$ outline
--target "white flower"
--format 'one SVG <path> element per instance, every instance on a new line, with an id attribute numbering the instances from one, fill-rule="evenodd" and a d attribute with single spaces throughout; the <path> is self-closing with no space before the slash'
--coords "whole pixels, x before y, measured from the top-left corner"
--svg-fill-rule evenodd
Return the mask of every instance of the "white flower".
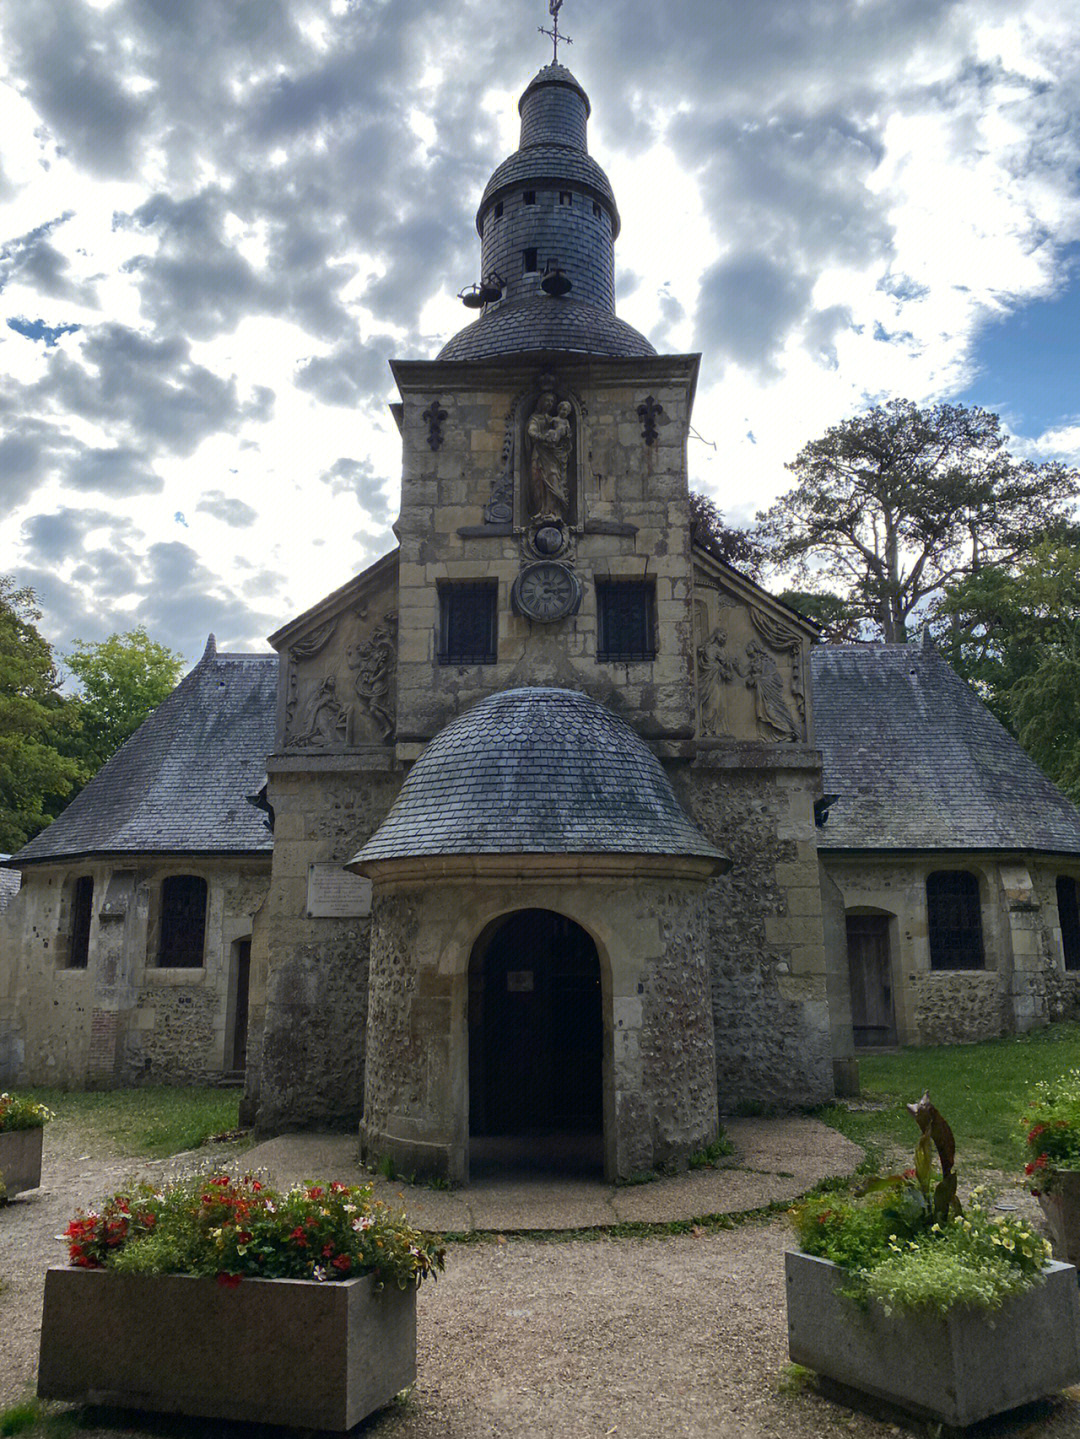
<path id="1" fill-rule="evenodd" d="M 315 1266 L 312 1271 L 314 1280 L 323 1281 L 327 1279 L 327 1271 L 325 1267 L 321 1266 Z"/>
<path id="2" fill-rule="evenodd" d="M 363 1216 L 351 1222 L 351 1227 L 356 1232 L 361 1232 L 371 1227 L 374 1221 L 368 1216 Z"/>

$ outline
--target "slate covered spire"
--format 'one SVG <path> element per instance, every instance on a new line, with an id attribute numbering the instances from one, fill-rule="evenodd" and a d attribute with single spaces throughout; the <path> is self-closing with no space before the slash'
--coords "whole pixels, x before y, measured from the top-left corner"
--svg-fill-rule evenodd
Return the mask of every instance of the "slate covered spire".
<path id="1" fill-rule="evenodd" d="M 440 354 L 439 359 L 473 359 L 540 350 L 561 350 L 619 357 L 655 354 L 650 342 L 615 316 L 614 246 L 621 224 L 610 181 L 587 149 L 588 95 L 569 69 L 558 63 L 541 68 L 520 99 L 521 131 L 519 149 L 495 170 L 481 199 L 476 222 L 481 241 L 480 279 L 500 283 L 503 297 L 487 305 L 481 318 L 454 337 Z M 543 287 L 558 272 L 554 295 Z"/>

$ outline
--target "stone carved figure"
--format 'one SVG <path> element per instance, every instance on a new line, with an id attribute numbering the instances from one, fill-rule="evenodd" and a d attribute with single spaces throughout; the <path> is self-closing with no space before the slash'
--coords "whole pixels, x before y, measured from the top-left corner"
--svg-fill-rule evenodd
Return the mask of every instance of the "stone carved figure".
<path id="1" fill-rule="evenodd" d="M 360 703 L 380 728 L 382 739 L 388 739 L 394 730 L 393 700 L 392 695 L 397 650 L 395 629 L 396 613 L 384 615 L 382 624 L 376 627 L 365 642 L 349 646 L 346 657 L 349 668 L 355 672 L 354 689 Z"/>
<path id="2" fill-rule="evenodd" d="M 311 695 L 299 716 L 298 727 L 289 740 L 290 747 L 303 748 L 320 748 L 346 743 L 348 726 L 348 712 L 338 699 L 336 689 L 336 677 L 332 674 L 323 678 Z"/>
<path id="3" fill-rule="evenodd" d="M 541 393 L 535 410 L 528 420 L 526 432 L 530 442 L 528 461 L 528 501 L 530 515 L 534 518 L 550 515 L 565 521 L 569 520 L 571 507 L 569 464 L 573 448 L 572 407 L 568 401 L 556 402 L 554 393 L 549 390 Z"/>
<path id="4" fill-rule="evenodd" d="M 749 665 L 746 675 L 746 686 L 754 692 L 756 716 L 761 730 L 770 731 L 782 740 L 798 742 L 801 738 L 801 732 L 785 701 L 783 679 L 773 657 L 761 646 L 752 640 L 746 647 Z"/>
<path id="5" fill-rule="evenodd" d="M 727 634 L 718 626 L 698 648 L 697 655 L 701 725 L 702 734 L 708 736 L 728 736 L 732 733 L 725 723 L 722 687 L 740 677 L 745 677 L 739 662 L 726 653 Z"/>

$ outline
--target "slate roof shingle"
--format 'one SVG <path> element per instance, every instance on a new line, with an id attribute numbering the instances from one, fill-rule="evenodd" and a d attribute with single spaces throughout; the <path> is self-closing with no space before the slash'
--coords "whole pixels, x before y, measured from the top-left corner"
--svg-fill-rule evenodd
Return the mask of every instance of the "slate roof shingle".
<path id="1" fill-rule="evenodd" d="M 523 301 L 494 305 L 479 319 L 456 334 L 439 352 L 438 360 L 478 360 L 518 353 L 541 351 L 570 351 L 605 357 L 626 358 L 657 355 L 649 341 L 631 326 L 613 314 L 580 301 L 543 295 Z"/>
<path id="2" fill-rule="evenodd" d="M 965 849 L 1080 854 L 1080 813 L 1047 778 L 930 643 L 904 645 L 822 645 L 811 650 L 816 734 L 823 757 L 823 789 L 839 795 L 818 838 L 821 850 L 934 850 Z"/>
<path id="3" fill-rule="evenodd" d="M 629 726 L 590 697 L 573 691 L 542 686 L 499 692 L 479 702 L 440 731 L 415 764 L 388 816 L 351 863 L 431 855 L 548 853 L 553 854 L 614 853 L 723 858 L 685 815 L 658 760 Z"/>
<path id="4" fill-rule="evenodd" d="M 32 839 L 7 863 L 16 865 L 95 854 L 271 852 L 273 842 L 263 814 L 244 797 L 258 790 L 265 774 L 265 758 L 273 750 L 278 657 L 216 653 L 211 642 L 199 663 L 48 828 Z"/>

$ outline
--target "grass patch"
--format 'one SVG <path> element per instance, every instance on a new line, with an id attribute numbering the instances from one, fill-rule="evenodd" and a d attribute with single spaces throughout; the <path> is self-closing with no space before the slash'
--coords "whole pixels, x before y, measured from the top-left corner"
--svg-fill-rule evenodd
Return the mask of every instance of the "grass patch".
<path id="1" fill-rule="evenodd" d="M 235 1089 L 151 1086 L 105 1091 L 67 1091 L 49 1088 L 20 1091 L 47 1105 L 57 1115 L 53 1123 L 85 1135 L 88 1150 L 93 1148 L 96 1139 L 114 1146 L 126 1157 L 160 1158 L 199 1147 L 214 1135 L 237 1129 L 241 1093 Z"/>
<path id="2" fill-rule="evenodd" d="M 853 1108 L 842 1102 L 818 1110 L 819 1117 L 849 1138 L 875 1152 L 888 1147 L 913 1148 L 919 1129 L 904 1107 L 929 1089 L 935 1107 L 945 1116 L 956 1136 L 961 1170 L 975 1166 L 1020 1172 L 1024 1159 L 1021 1117 L 1032 1096 L 1035 1082 L 1080 1065 L 1080 1024 L 1058 1024 L 1027 1034 L 975 1044 L 904 1049 L 897 1053 L 859 1056 L 863 1096 L 856 1105 L 879 1104 L 876 1108 Z"/>

